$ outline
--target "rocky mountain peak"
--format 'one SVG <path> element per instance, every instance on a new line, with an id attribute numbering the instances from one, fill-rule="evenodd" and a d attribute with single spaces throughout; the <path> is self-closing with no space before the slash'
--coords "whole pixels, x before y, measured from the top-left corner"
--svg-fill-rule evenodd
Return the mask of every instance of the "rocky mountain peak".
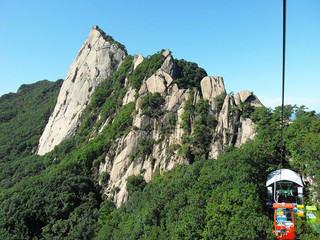
<path id="1" fill-rule="evenodd" d="M 111 37 L 107 35 L 97 26 L 93 26 L 87 39 L 83 44 L 78 53 L 75 59 L 71 65 L 60 91 L 55 108 L 43 133 L 40 139 L 37 154 L 42 155 L 52 150 L 59 143 L 73 134 L 78 127 L 81 114 L 90 100 L 96 86 L 118 69 L 123 61 L 127 54 L 124 46 L 117 42 Z"/>
<path id="2" fill-rule="evenodd" d="M 255 107 L 263 106 L 258 99 L 252 92 L 244 91 L 234 94 L 227 94 L 223 78 L 216 76 L 207 76 L 207 72 L 195 63 L 174 59 L 169 49 L 163 50 L 152 56 L 144 58 L 141 54 L 133 56 L 128 56 L 124 46 L 106 34 L 95 25 L 71 66 L 59 94 L 55 108 L 40 139 L 38 154 L 42 155 L 50 151 L 60 142 L 74 134 L 80 125 L 80 116 L 89 103 L 96 88 L 100 83 L 107 83 L 108 93 L 99 92 L 100 100 L 108 105 L 107 109 L 115 109 L 109 113 L 98 106 L 91 114 L 96 114 L 93 128 L 88 130 L 91 141 L 96 136 L 103 133 L 104 129 L 113 122 L 119 112 L 129 106 L 132 110 L 132 125 L 127 132 L 110 142 L 110 147 L 95 164 L 97 174 L 108 177 L 100 182 L 105 194 L 119 206 L 127 200 L 126 179 L 132 175 L 141 175 L 146 181 L 150 181 L 155 176 L 156 172 L 167 171 L 180 164 L 190 164 L 197 158 L 216 158 L 225 151 L 226 146 L 234 146 L 239 147 L 246 141 L 255 137 L 254 123 L 248 118 Z M 118 69 L 118 73 L 109 78 Z"/>

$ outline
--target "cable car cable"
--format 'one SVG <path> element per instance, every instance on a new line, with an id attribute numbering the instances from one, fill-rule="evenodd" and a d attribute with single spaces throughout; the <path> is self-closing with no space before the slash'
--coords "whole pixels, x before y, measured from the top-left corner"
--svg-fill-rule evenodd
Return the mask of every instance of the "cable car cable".
<path id="1" fill-rule="evenodd" d="M 283 0 L 283 47 L 282 70 L 282 96 L 281 115 L 281 140 L 280 153 L 281 157 L 280 166 L 280 174 L 279 172 L 280 178 L 280 182 L 281 180 L 281 172 L 284 155 L 284 146 L 283 142 L 284 142 L 283 138 L 284 122 L 284 99 L 285 79 L 285 63 L 286 37 L 286 0 Z M 278 195 L 276 199 L 275 193 L 276 195 L 276 182 L 275 180 L 274 187 L 274 200 L 277 204 L 278 202 Z"/>
<path id="2" fill-rule="evenodd" d="M 284 98 L 285 80 L 285 58 L 286 40 L 286 0 L 283 0 L 283 48 L 282 75 L 282 102 L 281 121 L 281 162 L 280 166 L 282 169 L 282 164 L 284 156 L 284 149 L 283 138 L 284 120 Z M 280 173 L 281 175 L 281 170 Z"/>
<path id="3" fill-rule="evenodd" d="M 284 155 L 284 142 L 283 138 L 284 124 L 284 99 L 285 81 L 285 59 L 286 41 L 286 0 L 283 0 L 283 50 L 282 69 L 282 94 L 281 121 L 281 147 L 280 151 L 281 153 L 280 172 L 280 181 L 281 179 L 281 172 Z"/>

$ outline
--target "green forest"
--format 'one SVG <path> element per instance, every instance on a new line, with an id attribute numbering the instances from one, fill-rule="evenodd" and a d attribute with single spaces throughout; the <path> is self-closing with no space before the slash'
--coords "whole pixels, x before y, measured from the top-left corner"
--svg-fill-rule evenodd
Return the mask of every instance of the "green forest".
<path id="1" fill-rule="evenodd" d="M 190 101 L 186 101 L 182 125 L 187 134 L 179 151 L 182 156 L 188 159 L 189 164 L 181 165 L 170 171 L 163 173 L 157 173 L 154 179 L 147 184 L 141 174 L 127 178 L 128 202 L 118 208 L 103 193 L 98 181 L 108 182 L 108 173 L 99 176 L 98 169 L 113 142 L 133 129 L 133 117 L 136 113 L 135 102 L 122 106 L 121 102 L 126 92 L 125 78 L 138 90 L 146 76 L 151 76 L 164 61 L 160 52 L 147 58 L 133 71 L 133 57 L 128 55 L 120 68 L 97 87 L 93 96 L 82 116 L 82 122 L 76 134 L 55 147 L 53 151 L 41 156 L 35 154 L 39 139 L 54 107 L 63 79 L 55 82 L 42 81 L 29 85 L 22 85 L 17 93 L 11 93 L 1 96 L 0 101 L 0 239 L 260 239 L 276 239 L 272 234 L 273 224 L 273 217 L 266 205 L 267 194 L 265 184 L 267 176 L 271 171 L 282 167 L 289 168 L 301 174 L 313 177 L 315 185 L 306 187 L 305 203 L 312 204 L 310 187 L 320 196 L 320 115 L 313 111 L 309 111 L 303 106 L 285 105 L 284 114 L 286 120 L 283 134 L 284 152 L 285 157 L 281 165 L 281 108 L 270 109 L 263 107 L 255 109 L 244 106 L 240 111 L 254 122 L 258 133 L 255 140 L 247 141 L 240 149 L 230 146 L 216 159 L 207 159 L 208 131 L 215 128 L 215 119 L 208 117 L 208 103 L 202 99 L 195 105 Z M 175 59 L 178 69 L 176 82 L 180 87 L 199 88 L 200 81 L 207 73 L 196 64 L 183 60 Z M 159 94 L 145 96 L 142 102 L 143 114 L 156 118 L 163 114 L 160 107 L 164 100 Z M 297 231 L 301 239 L 320 239 L 320 235 L 313 230 L 305 220 L 297 218 Z M 106 125 L 101 133 L 91 137 L 94 130 L 99 129 L 107 118 L 111 118 L 110 124 Z M 147 152 L 151 141 L 145 140 L 136 152 Z M 197 121 L 192 123 L 188 120 L 192 114 L 198 115 Z M 225 94 L 218 98 L 217 105 L 221 107 Z M 177 124 L 175 116 L 171 116 L 169 121 L 171 125 Z M 294 114 L 295 118 L 291 123 L 290 117 Z"/>

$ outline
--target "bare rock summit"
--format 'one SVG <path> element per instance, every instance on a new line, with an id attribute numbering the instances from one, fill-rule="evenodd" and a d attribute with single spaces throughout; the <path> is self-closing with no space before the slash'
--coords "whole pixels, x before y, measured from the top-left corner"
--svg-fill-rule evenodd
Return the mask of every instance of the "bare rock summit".
<path id="1" fill-rule="evenodd" d="M 84 42 L 77 55 L 70 67 L 60 91 L 55 108 L 50 118 L 40 139 L 37 154 L 42 155 L 50 151 L 61 142 L 74 134 L 80 122 L 80 118 L 81 114 L 90 100 L 96 86 L 118 69 L 125 58 L 127 54 L 125 49 L 118 43 L 96 26 L 91 29 L 88 39 Z"/>

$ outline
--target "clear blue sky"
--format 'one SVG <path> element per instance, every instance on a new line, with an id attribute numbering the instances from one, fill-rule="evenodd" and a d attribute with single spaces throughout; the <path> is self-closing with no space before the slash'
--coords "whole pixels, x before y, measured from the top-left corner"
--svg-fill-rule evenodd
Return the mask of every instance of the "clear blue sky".
<path id="1" fill-rule="evenodd" d="M 86 39 L 93 25 L 97 25 L 107 33 L 126 46 L 129 54 L 141 53 L 145 56 L 153 54 L 160 50 L 169 48 L 175 58 L 196 62 L 207 71 L 208 75 L 223 77 L 227 91 L 235 93 L 242 90 L 253 91 L 266 107 L 281 106 L 282 57 L 282 0 L 196 0 L 150 0 L 84 1 L 80 0 L 54 1 L 32 1 L 0 0 L 0 78 L 1 84 L 0 95 L 10 92 L 16 92 L 21 84 L 28 84 L 44 79 L 52 81 L 65 77 L 70 66 L 82 44 Z M 305 105 L 311 110 L 320 111 L 320 0 L 287 0 L 287 38 L 285 104 Z"/>

